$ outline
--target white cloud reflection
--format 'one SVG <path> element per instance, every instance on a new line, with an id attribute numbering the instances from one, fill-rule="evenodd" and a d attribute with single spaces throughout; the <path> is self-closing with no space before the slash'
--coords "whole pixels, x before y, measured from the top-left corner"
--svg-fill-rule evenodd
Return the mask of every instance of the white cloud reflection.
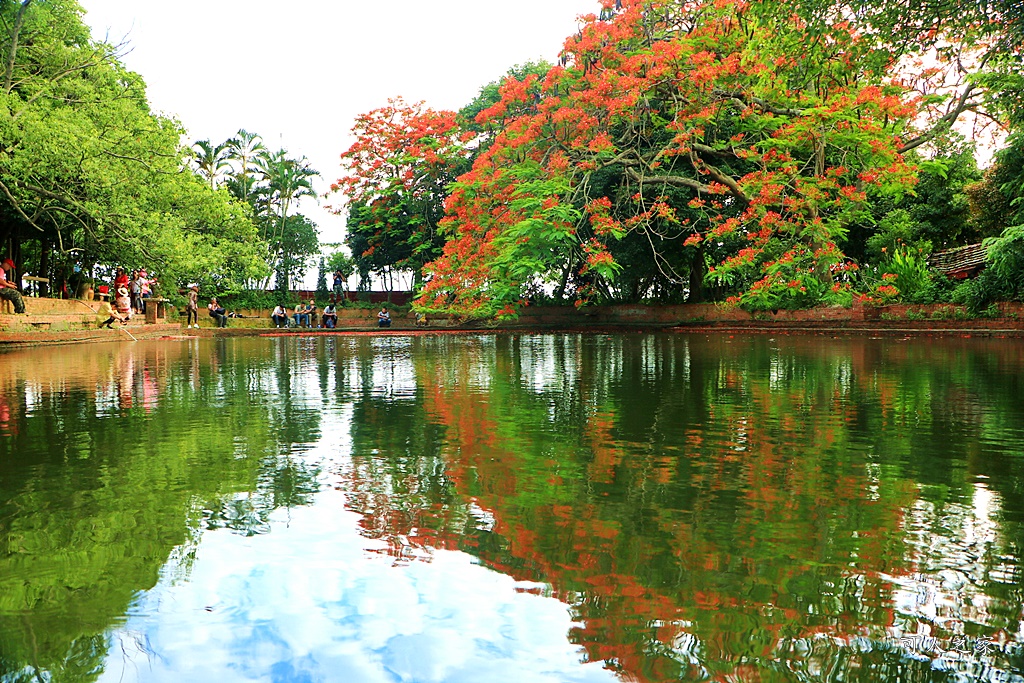
<path id="1" fill-rule="evenodd" d="M 444 682 L 611 681 L 616 677 L 597 663 L 581 664 L 581 650 L 566 640 L 572 621 L 566 605 L 554 599 L 517 591 L 516 580 L 481 566 L 467 553 L 437 550 L 430 561 L 395 564 L 391 557 L 366 551 L 384 546 L 358 535 L 358 516 L 344 508 L 344 494 L 328 489 L 311 506 L 276 511 L 269 534 L 247 537 L 222 530 L 205 534 L 198 548 L 198 558 L 187 580 L 174 580 L 169 571 L 155 588 L 142 596 L 123 627 L 115 631 L 101 682 L 162 681 L 276 681 Z"/>

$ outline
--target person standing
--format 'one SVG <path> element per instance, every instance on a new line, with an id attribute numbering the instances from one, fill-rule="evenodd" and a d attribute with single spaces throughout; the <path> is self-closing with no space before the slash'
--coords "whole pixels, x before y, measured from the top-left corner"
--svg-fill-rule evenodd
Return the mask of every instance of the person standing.
<path id="1" fill-rule="evenodd" d="M 188 294 L 187 302 L 186 306 L 187 322 L 186 328 L 190 329 L 194 326 L 197 330 L 199 328 L 198 321 L 198 285 L 192 285 Z"/>
<path id="2" fill-rule="evenodd" d="M 15 265 L 13 261 L 8 258 L 3 261 L 0 265 L 0 298 L 6 299 L 12 302 L 14 308 L 14 312 L 18 314 L 24 314 L 26 310 L 24 300 L 21 295 L 15 282 L 11 280 L 13 276 Z"/>
<path id="3" fill-rule="evenodd" d="M 133 310 L 137 313 L 144 313 L 141 297 L 141 277 L 139 273 L 141 271 L 133 271 L 133 275 L 130 284 L 131 303 Z"/>
<path id="4" fill-rule="evenodd" d="M 123 268 L 118 267 L 115 272 L 114 287 L 115 294 L 118 289 L 122 287 L 129 288 L 130 278 L 125 272 Z"/>
<path id="5" fill-rule="evenodd" d="M 151 298 L 153 294 L 153 288 L 154 280 L 149 277 L 146 270 L 142 269 L 139 273 L 140 294 L 142 305 L 142 311 L 145 312 L 146 308 L 146 299 Z"/>
<path id="6" fill-rule="evenodd" d="M 341 301 L 343 296 L 343 288 L 344 278 L 340 270 L 336 270 L 333 274 L 333 290 L 335 298 L 335 302 Z"/>
<path id="7" fill-rule="evenodd" d="M 217 326 L 222 328 L 226 327 L 227 321 L 226 310 L 220 305 L 215 297 L 210 300 L 208 307 L 210 317 L 215 319 Z"/>

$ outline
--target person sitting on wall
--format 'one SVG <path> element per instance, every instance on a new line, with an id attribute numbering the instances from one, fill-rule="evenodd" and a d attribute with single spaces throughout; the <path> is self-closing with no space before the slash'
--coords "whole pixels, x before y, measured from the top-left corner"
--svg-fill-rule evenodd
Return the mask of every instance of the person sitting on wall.
<path id="1" fill-rule="evenodd" d="M 391 320 L 390 313 L 385 305 L 378 313 L 378 327 L 391 327 Z"/>
<path id="2" fill-rule="evenodd" d="M 336 328 L 338 316 L 334 304 L 328 303 L 323 311 L 322 316 L 323 327 L 330 329 L 334 329 Z"/>
<path id="3" fill-rule="evenodd" d="M 271 317 L 273 323 L 277 328 L 288 327 L 288 317 L 283 305 L 278 304 L 273 310 Z"/>
<path id="4" fill-rule="evenodd" d="M 318 310 L 314 300 L 311 298 L 305 308 L 305 312 L 307 317 L 309 328 L 318 327 L 317 322 Z"/>
<path id="5" fill-rule="evenodd" d="M 221 306 L 215 297 L 210 300 L 208 307 L 210 317 L 215 319 L 217 326 L 222 328 L 226 327 L 227 323 L 226 309 Z"/>
<path id="6" fill-rule="evenodd" d="M 419 327 L 427 327 L 429 323 L 427 317 L 425 313 L 417 312 L 415 315 L 415 325 Z"/>
<path id="7" fill-rule="evenodd" d="M 14 312 L 18 314 L 24 314 L 26 310 L 24 300 L 19 291 L 17 285 L 8 276 L 12 276 L 15 268 L 14 262 L 8 258 L 3 261 L 0 265 L 0 298 L 10 300 L 14 308 Z"/>
<path id="8" fill-rule="evenodd" d="M 305 311 L 305 306 L 301 301 L 295 306 L 294 311 L 293 319 L 296 327 L 302 327 L 304 321 L 306 325 L 308 325 L 309 319 Z"/>

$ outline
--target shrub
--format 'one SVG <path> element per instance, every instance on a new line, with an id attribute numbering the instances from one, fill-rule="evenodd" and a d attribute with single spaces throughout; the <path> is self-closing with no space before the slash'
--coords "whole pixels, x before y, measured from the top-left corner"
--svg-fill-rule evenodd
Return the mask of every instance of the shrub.
<path id="1" fill-rule="evenodd" d="M 1006 228 L 999 237 L 986 240 L 988 247 L 988 265 L 976 279 L 965 281 L 953 291 L 953 300 L 966 306 L 974 313 L 979 313 L 995 302 L 1024 300 L 1024 224 Z"/>
<path id="2" fill-rule="evenodd" d="M 882 279 L 891 281 L 892 285 L 898 289 L 900 298 L 907 302 L 917 302 L 918 298 L 928 289 L 931 283 L 931 276 L 922 250 L 913 250 L 900 245 L 893 252 L 888 261 L 881 266 L 883 271 Z M 896 276 L 891 278 L 886 277 L 890 275 Z"/>

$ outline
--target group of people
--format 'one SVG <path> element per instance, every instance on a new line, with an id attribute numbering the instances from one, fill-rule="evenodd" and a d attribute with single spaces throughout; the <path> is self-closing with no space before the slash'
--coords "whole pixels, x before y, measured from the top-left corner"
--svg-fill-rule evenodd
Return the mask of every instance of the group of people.
<path id="1" fill-rule="evenodd" d="M 199 316 L 198 298 L 199 290 L 198 285 L 194 284 L 189 287 L 186 297 L 185 313 L 186 311 L 186 328 L 199 328 L 198 320 Z M 222 328 L 226 327 L 229 315 L 226 310 L 218 301 L 216 297 L 211 297 L 207 307 L 209 316 L 214 320 L 216 326 Z"/>
<path id="2" fill-rule="evenodd" d="M 130 277 L 122 268 L 117 268 L 114 281 L 115 294 L 121 295 L 121 288 L 126 289 L 130 308 L 133 314 L 145 314 L 146 306 L 146 300 L 152 297 L 155 280 L 148 275 L 145 269 L 132 270 Z"/>
<path id="3" fill-rule="evenodd" d="M 298 327 L 333 329 L 337 327 L 338 315 L 334 303 L 327 303 L 317 322 L 317 307 L 315 301 L 311 299 L 306 303 L 301 302 L 295 306 L 294 310 L 290 317 L 286 309 L 282 304 L 278 304 L 271 313 L 272 324 L 277 328 Z M 385 305 L 378 313 L 377 318 L 378 327 L 391 327 L 391 317 L 388 309 Z"/>
<path id="4" fill-rule="evenodd" d="M 146 309 L 146 300 L 152 297 L 155 280 L 150 278 L 145 269 L 133 270 L 130 276 L 126 273 L 124 269 L 119 267 L 115 270 L 114 285 L 114 293 L 108 319 L 100 323 L 100 327 L 110 328 L 115 321 L 125 326 L 134 315 L 144 313 Z"/>
<path id="5" fill-rule="evenodd" d="M 337 325 L 338 315 L 334 303 L 327 303 L 317 322 L 317 314 L 318 310 L 315 301 L 311 299 L 306 303 L 301 302 L 295 306 L 291 319 L 283 305 L 277 305 L 272 312 L 271 317 L 273 324 L 278 328 L 293 326 L 298 327 L 334 329 Z"/>
<path id="6" fill-rule="evenodd" d="M 124 269 L 119 267 L 115 270 L 114 285 L 114 291 L 108 319 L 100 323 L 100 327 L 110 328 L 115 321 L 125 326 L 134 315 L 144 313 L 146 306 L 145 299 L 152 298 L 154 280 L 150 278 L 144 269 L 133 270 L 130 276 Z"/>

